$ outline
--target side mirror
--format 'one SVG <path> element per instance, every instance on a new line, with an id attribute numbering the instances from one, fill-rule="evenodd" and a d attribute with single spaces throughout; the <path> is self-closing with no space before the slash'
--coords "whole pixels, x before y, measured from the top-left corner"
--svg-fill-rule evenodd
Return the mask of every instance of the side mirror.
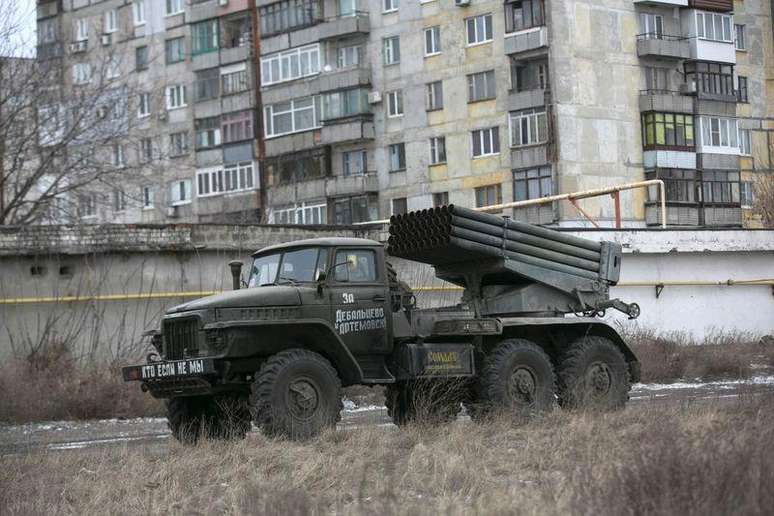
<path id="1" fill-rule="evenodd" d="M 232 285 L 234 290 L 239 290 L 241 286 L 241 271 L 243 266 L 243 262 L 236 260 L 229 262 L 228 266 L 229 265 L 232 277 Z"/>
<path id="2" fill-rule="evenodd" d="M 315 281 L 318 283 L 322 283 L 327 279 L 327 275 L 326 271 L 322 270 L 317 270 L 315 274 Z"/>

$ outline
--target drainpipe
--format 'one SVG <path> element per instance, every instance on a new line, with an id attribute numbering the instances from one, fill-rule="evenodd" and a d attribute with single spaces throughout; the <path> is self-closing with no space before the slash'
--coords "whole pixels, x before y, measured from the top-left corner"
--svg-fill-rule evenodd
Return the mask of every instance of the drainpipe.
<path id="1" fill-rule="evenodd" d="M 260 187 L 258 191 L 258 200 L 260 204 L 261 213 L 260 222 L 267 223 L 267 199 L 266 190 L 267 186 L 266 175 L 264 168 L 265 148 L 264 135 L 263 108 L 261 91 L 260 87 L 261 83 L 261 68 L 260 64 L 261 48 L 260 18 L 257 10 L 256 0 L 248 0 L 248 5 L 251 16 L 252 36 L 253 45 L 252 54 L 252 58 L 254 74 L 253 78 L 256 109 L 255 130 L 255 135 L 258 151 L 258 161 L 259 179 Z"/>

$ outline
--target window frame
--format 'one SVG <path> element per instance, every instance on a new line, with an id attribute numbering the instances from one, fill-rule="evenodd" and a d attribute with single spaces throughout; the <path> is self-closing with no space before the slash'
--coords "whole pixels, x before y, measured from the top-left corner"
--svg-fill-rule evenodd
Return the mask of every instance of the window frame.
<path id="1" fill-rule="evenodd" d="M 273 53 L 261 58 L 261 86 L 267 86 L 274 85 L 320 74 L 322 70 L 322 59 L 321 48 L 319 42 L 314 44 L 300 47 L 284 51 Z M 303 73 L 303 62 L 305 58 L 309 64 L 307 73 Z M 293 66 L 294 58 L 296 63 L 295 67 L 298 71 L 297 75 L 293 75 L 294 64 Z M 274 79 L 275 70 L 278 76 Z M 317 66 L 312 66 L 314 62 Z M 269 76 L 269 80 L 265 79 Z"/>
<path id="2" fill-rule="evenodd" d="M 138 93 L 138 99 L 137 118 L 148 118 L 151 114 L 151 104 L 150 93 L 146 92 Z"/>
<path id="3" fill-rule="evenodd" d="M 550 139 L 550 132 L 548 124 L 548 115 L 545 107 L 538 107 L 524 110 L 509 112 L 508 118 L 509 124 L 509 142 L 511 148 L 519 148 L 546 144 Z M 523 142 L 524 128 L 526 122 L 526 132 L 528 139 L 527 143 L 515 142 L 515 128 L 518 123 L 519 133 Z M 541 138 L 541 129 L 543 129 L 544 133 Z"/>
<path id="4" fill-rule="evenodd" d="M 396 142 L 388 145 L 387 150 L 388 171 L 391 173 L 396 172 L 401 172 L 406 170 L 406 161 L 405 142 Z M 392 160 L 394 156 L 397 161 Z"/>
<path id="5" fill-rule="evenodd" d="M 466 46 L 471 47 L 490 43 L 494 40 L 493 27 L 493 20 L 492 13 L 484 13 L 470 17 L 465 18 L 466 36 Z M 483 19 L 482 27 L 479 26 L 476 20 Z M 483 39 L 479 39 L 479 30 L 483 31 Z M 473 30 L 471 34 L 471 26 Z"/>
<path id="6" fill-rule="evenodd" d="M 401 57 L 400 42 L 400 35 L 394 35 L 392 36 L 384 37 L 383 40 L 382 50 L 383 54 L 383 66 L 392 66 L 400 64 Z"/>
<path id="7" fill-rule="evenodd" d="M 642 140 L 644 150 L 672 150 L 693 152 L 697 144 L 696 120 L 692 114 L 661 112 L 647 112 L 641 114 Z M 674 143 L 669 143 L 669 135 L 670 123 L 674 138 Z M 659 143 L 660 132 L 662 133 L 664 143 Z M 652 144 L 649 138 L 652 126 Z M 680 135 L 684 145 L 679 144 Z M 667 119 L 671 117 L 671 122 Z"/>
<path id="8" fill-rule="evenodd" d="M 493 184 L 485 185 L 474 188 L 474 199 L 476 207 L 480 208 L 502 204 L 502 187 L 501 183 L 495 183 Z M 488 203 L 489 199 L 490 189 L 493 189 L 494 202 Z M 485 198 L 484 204 L 479 202 L 480 198 L 479 196 L 481 192 Z"/>
<path id="9" fill-rule="evenodd" d="M 499 133 L 499 126 L 495 126 L 491 127 L 471 130 L 471 155 L 472 159 L 484 158 L 499 155 L 501 150 L 500 148 Z M 480 153 L 476 155 L 476 144 L 478 141 Z M 487 143 L 490 151 L 486 153 Z"/>
<path id="10" fill-rule="evenodd" d="M 432 166 L 446 164 L 447 162 L 447 157 L 445 141 L 445 136 L 434 136 L 429 139 L 429 151 L 430 155 L 429 164 Z"/>
<path id="11" fill-rule="evenodd" d="M 426 111 L 436 111 L 444 109 L 443 86 L 443 80 L 437 80 L 426 84 Z"/>
<path id="12" fill-rule="evenodd" d="M 165 0 L 165 7 L 164 16 L 166 17 L 178 15 L 184 13 L 184 0 Z"/>
<path id="13" fill-rule="evenodd" d="M 553 170 L 552 165 L 541 165 L 541 166 L 522 168 L 512 170 L 513 192 L 513 202 L 543 198 L 554 195 L 555 189 Z M 533 185 L 537 185 L 537 196 L 533 196 Z M 523 192 L 523 197 L 519 194 Z"/>
<path id="14" fill-rule="evenodd" d="M 176 131 L 169 134 L 169 157 L 175 158 L 187 155 L 190 151 L 188 136 L 188 130 Z"/>
<path id="15" fill-rule="evenodd" d="M 287 101 L 264 106 L 264 128 L 265 138 L 267 139 L 319 129 L 322 125 L 321 95 L 315 95 L 310 97 L 304 97 Z M 300 129 L 296 128 L 296 113 L 312 109 L 313 123 L 311 127 Z M 291 121 L 291 130 L 280 133 L 274 133 L 276 116 L 290 115 Z M 296 104 L 309 99 L 313 100 L 310 107 L 305 106 L 300 108 L 296 108 Z M 275 107 L 286 104 L 291 108 L 288 110 L 275 112 Z"/>
<path id="16" fill-rule="evenodd" d="M 145 11 L 145 5 L 144 0 L 133 0 L 132 4 L 133 22 L 135 27 L 145 25 L 147 21 Z"/>
<path id="17" fill-rule="evenodd" d="M 440 25 L 424 28 L 424 58 L 440 55 L 442 53 L 441 36 L 441 29 Z"/>
<path id="18" fill-rule="evenodd" d="M 497 93 L 497 85 L 495 69 L 472 73 L 467 75 L 468 99 L 468 104 L 486 101 L 496 99 Z M 483 86 L 483 96 L 479 96 L 481 93 L 478 86 Z M 480 77 L 482 85 L 477 81 Z"/>
<path id="19" fill-rule="evenodd" d="M 734 24 L 734 42 L 735 50 L 740 51 L 748 51 L 747 45 L 746 28 L 746 24 Z"/>
<path id="20" fill-rule="evenodd" d="M 387 102 L 387 118 L 399 118 L 403 117 L 404 113 L 403 99 L 402 90 L 394 90 L 386 92 Z"/>
<path id="21" fill-rule="evenodd" d="M 165 91 L 166 107 L 167 111 L 184 108 L 187 107 L 187 99 L 186 84 L 174 84 L 166 86 Z M 177 100 L 177 103 L 172 101 Z"/>

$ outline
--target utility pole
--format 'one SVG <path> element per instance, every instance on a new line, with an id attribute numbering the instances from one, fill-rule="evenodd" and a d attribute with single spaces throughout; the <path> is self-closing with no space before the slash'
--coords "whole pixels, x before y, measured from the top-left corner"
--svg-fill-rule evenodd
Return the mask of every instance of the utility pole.
<path id="1" fill-rule="evenodd" d="M 0 101 L 0 225 L 5 225 L 5 159 L 5 143 L 7 136 L 8 124 L 4 123 L 3 119 L 2 110 L 3 103 Z M 4 72 L 5 58 L 0 58 L 0 93 L 5 86 L 4 81 Z"/>
<path id="2" fill-rule="evenodd" d="M 267 200 L 266 189 L 267 185 L 266 174 L 264 170 L 265 146 L 264 138 L 262 97 L 260 88 L 261 82 L 261 68 L 260 64 L 261 50 L 261 43 L 260 18 L 255 0 L 249 0 L 248 4 L 251 15 L 252 37 L 253 49 L 252 47 L 253 81 L 256 108 L 255 131 L 255 136 L 257 145 L 259 180 L 258 200 L 259 200 L 261 213 L 260 222 L 267 223 Z"/>

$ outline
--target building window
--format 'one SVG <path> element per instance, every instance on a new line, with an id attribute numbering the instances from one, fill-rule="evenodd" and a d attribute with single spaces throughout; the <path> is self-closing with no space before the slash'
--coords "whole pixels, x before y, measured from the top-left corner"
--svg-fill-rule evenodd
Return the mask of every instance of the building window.
<path id="1" fill-rule="evenodd" d="M 389 171 L 391 172 L 402 171 L 406 169 L 405 154 L 405 143 L 397 143 L 395 144 L 390 144 L 388 147 Z"/>
<path id="2" fill-rule="evenodd" d="M 168 110 L 184 107 L 187 105 L 186 94 L 186 86 L 178 84 L 166 87 L 166 106 Z"/>
<path id="3" fill-rule="evenodd" d="M 74 38 L 76 42 L 88 41 L 89 36 L 88 25 L 88 21 L 86 18 L 76 19 L 74 25 Z"/>
<path id="4" fill-rule="evenodd" d="M 354 151 L 342 152 L 342 168 L 344 176 L 348 176 L 365 174 L 367 170 L 367 152 L 364 150 L 358 150 Z"/>
<path id="5" fill-rule="evenodd" d="M 436 55 L 441 53 L 440 26 L 435 26 L 433 27 L 427 28 L 424 30 L 425 38 L 425 56 L 429 56 Z"/>
<path id="6" fill-rule="evenodd" d="M 659 179 L 663 180 L 665 185 L 666 201 L 670 203 L 697 203 L 697 197 L 698 188 L 697 177 L 697 171 L 688 169 L 668 169 L 661 168 L 646 171 L 646 179 Z M 657 188 L 648 188 L 648 202 L 660 202 L 660 194 Z"/>
<path id="7" fill-rule="evenodd" d="M 744 76 L 738 76 L 737 81 L 738 81 L 737 96 L 737 101 L 741 103 L 749 103 L 748 92 L 748 78 Z"/>
<path id="8" fill-rule="evenodd" d="M 438 207 L 447 206 L 449 203 L 449 192 L 438 192 L 433 194 L 433 207 Z"/>
<path id="9" fill-rule="evenodd" d="M 370 112 L 370 108 L 368 102 L 368 90 L 360 88 L 354 88 L 333 93 L 325 94 L 323 98 L 323 107 L 322 116 L 325 121 L 365 114 Z"/>
<path id="10" fill-rule="evenodd" d="M 640 29 L 641 33 L 639 38 L 644 39 L 662 39 L 664 34 L 663 27 L 664 29 L 663 16 L 661 15 L 650 13 L 640 13 Z"/>
<path id="11" fill-rule="evenodd" d="M 358 66 L 361 61 L 362 53 L 362 46 L 347 46 L 338 48 L 337 55 L 337 68 L 344 68 L 354 66 Z"/>
<path id="12" fill-rule="evenodd" d="M 309 152 L 293 153 L 276 158 L 268 159 L 264 161 L 264 165 L 270 185 L 276 185 L 321 178 L 328 175 L 328 153 L 323 149 Z"/>
<path id="13" fill-rule="evenodd" d="M 701 62 L 687 62 L 684 66 L 686 81 L 690 84 L 694 84 L 697 92 L 719 95 L 734 96 L 733 66 L 724 64 Z"/>
<path id="14" fill-rule="evenodd" d="M 218 97 L 220 90 L 220 73 L 218 68 L 213 68 L 211 69 L 197 71 L 195 76 L 194 89 L 195 101 L 201 101 Z"/>
<path id="15" fill-rule="evenodd" d="M 152 209 L 154 206 L 154 192 L 152 186 L 142 186 L 142 207 L 144 210 L 148 209 Z"/>
<path id="16" fill-rule="evenodd" d="M 740 184 L 740 196 L 741 206 L 744 208 L 753 208 L 755 204 L 755 200 L 754 183 L 751 181 L 742 181 Z"/>
<path id="17" fill-rule="evenodd" d="M 108 10 L 104 12 L 104 20 L 103 33 L 112 33 L 118 31 L 118 10 L 115 8 Z"/>
<path id="18" fill-rule="evenodd" d="M 181 13 L 184 11 L 184 7 L 183 0 L 166 0 L 165 3 L 165 14 L 167 16 Z"/>
<path id="19" fill-rule="evenodd" d="M 369 200 L 369 196 L 359 196 L 345 199 L 336 200 L 334 204 L 334 219 L 336 224 L 342 225 L 346 225 L 374 220 L 378 218 L 378 213 L 375 200 Z"/>
<path id="20" fill-rule="evenodd" d="M 472 131 L 472 154 L 473 158 L 498 154 L 500 152 L 499 133 L 499 128 L 497 127 L 490 128 Z"/>
<path id="21" fill-rule="evenodd" d="M 272 211 L 272 223 L 277 224 L 327 224 L 327 205 L 323 203 L 303 203 L 299 206 L 293 206 L 288 208 L 276 209 Z"/>
<path id="22" fill-rule="evenodd" d="M 137 116 L 141 118 L 146 117 L 150 115 L 150 93 L 141 93 L 138 97 L 138 103 Z"/>
<path id="23" fill-rule="evenodd" d="M 668 69 L 658 67 L 649 66 L 644 67 L 646 94 L 660 94 L 669 92 Z"/>
<path id="24" fill-rule="evenodd" d="M 548 80 L 548 66 L 547 61 L 542 60 L 538 61 L 520 61 L 512 58 L 511 63 L 511 86 L 514 91 L 518 92 L 549 89 Z"/>
<path id="25" fill-rule="evenodd" d="M 701 39 L 731 43 L 733 41 L 732 37 L 731 16 L 716 13 L 704 12 L 696 12 L 697 36 Z"/>
<path id="26" fill-rule="evenodd" d="M 140 140 L 140 157 L 143 162 L 148 162 L 152 161 L 153 157 L 153 142 L 151 138 L 147 137 L 142 137 Z"/>
<path id="27" fill-rule="evenodd" d="M 242 163 L 225 165 L 224 170 L 224 188 L 225 192 L 233 192 L 253 189 L 255 184 L 254 173 L 254 166 L 252 162 L 240 162 Z"/>
<path id="28" fill-rule="evenodd" d="M 751 139 L 751 129 L 743 129 L 739 128 L 739 136 L 740 154 L 746 156 L 752 156 Z"/>
<path id="29" fill-rule="evenodd" d="M 702 172 L 702 200 L 704 204 L 740 204 L 740 175 L 738 171 L 710 171 L 706 170 Z"/>
<path id="30" fill-rule="evenodd" d="M 183 61 L 185 58 L 185 46 L 183 36 L 178 38 L 170 39 L 165 41 L 165 54 L 166 64 L 170 64 Z"/>
<path id="31" fill-rule="evenodd" d="M 502 204 L 502 199 L 501 184 L 495 184 L 476 188 L 475 187 L 476 207 L 484 207 Z"/>
<path id="32" fill-rule="evenodd" d="M 320 73 L 321 65 L 319 44 L 309 46 L 278 53 L 272 54 L 261 59 L 262 72 L 261 79 L 263 85 L 269 85 L 314 75 Z"/>
<path id="33" fill-rule="evenodd" d="M 221 141 L 221 123 L 219 117 L 212 117 L 197 119 L 195 121 L 195 145 L 196 149 L 201 149 L 213 147 L 220 145 Z"/>
<path id="34" fill-rule="evenodd" d="M 430 164 L 435 165 L 439 164 L 446 163 L 445 137 L 434 137 L 430 139 Z"/>
<path id="35" fill-rule="evenodd" d="M 399 117 L 403 115 L 403 99 L 401 90 L 395 90 L 387 93 L 388 107 L 388 117 Z"/>
<path id="36" fill-rule="evenodd" d="M 298 99 L 266 106 L 265 111 L 265 129 L 267 137 L 272 137 L 315 129 L 320 127 L 320 96 Z"/>
<path id="37" fill-rule="evenodd" d="M 399 7 L 399 0 L 383 0 L 383 12 L 385 13 L 397 11 Z"/>
<path id="38" fill-rule="evenodd" d="M 702 146 L 723 147 L 730 150 L 734 149 L 738 151 L 738 138 L 737 119 L 701 116 L 700 120 L 702 132 Z"/>
<path id="39" fill-rule="evenodd" d="M 407 202 L 407 198 L 394 198 L 391 203 L 392 207 L 392 215 L 402 215 L 408 213 Z"/>
<path id="40" fill-rule="evenodd" d="M 509 116 L 510 128 L 510 143 L 512 147 L 518 147 L 531 145 L 542 144 L 548 141 L 548 130 L 547 115 L 544 107 L 511 112 Z"/>
<path id="41" fill-rule="evenodd" d="M 245 62 L 225 67 L 220 69 L 222 87 L 220 88 L 223 95 L 233 94 L 245 91 L 249 89 L 249 80 Z"/>
<path id="42" fill-rule="evenodd" d="M 169 152 L 170 156 L 173 157 L 179 156 L 187 154 L 188 150 L 188 131 L 183 131 L 169 134 L 169 143 L 170 141 Z"/>
<path id="43" fill-rule="evenodd" d="M 190 203 L 192 198 L 192 183 L 190 179 L 185 179 L 183 180 L 175 181 L 169 185 L 169 195 L 170 205 L 176 206 Z"/>
<path id="44" fill-rule="evenodd" d="M 124 191 L 120 189 L 113 189 L 113 211 L 117 213 L 125 211 L 127 206 L 126 195 Z"/>
<path id="45" fill-rule="evenodd" d="M 78 209 L 80 217 L 91 217 L 96 216 L 97 212 L 97 201 L 96 194 L 89 193 L 91 194 L 84 194 L 79 196 Z"/>
<path id="46" fill-rule="evenodd" d="M 493 69 L 488 71 L 467 75 L 469 98 L 469 102 L 474 102 L 496 98 L 496 93 L 495 74 Z"/>
<path id="47" fill-rule="evenodd" d="M 253 131 L 252 110 L 243 111 L 222 115 L 222 131 L 223 143 L 228 143 L 250 139 L 254 136 Z"/>
<path id="48" fill-rule="evenodd" d="M 467 42 L 468 46 L 492 41 L 493 37 L 492 26 L 492 14 L 485 14 L 469 18 L 465 20 L 466 26 Z"/>
<path id="49" fill-rule="evenodd" d="M 106 64 L 106 78 L 111 79 L 117 78 L 121 75 L 120 69 L 120 65 L 119 58 L 115 55 L 109 57 Z"/>
<path id="50" fill-rule="evenodd" d="M 252 31 L 250 17 L 244 14 L 240 14 L 235 16 L 222 18 L 222 29 L 221 40 L 223 48 L 238 48 L 250 44 L 252 37 Z"/>
<path id="51" fill-rule="evenodd" d="M 113 166 L 119 167 L 123 167 L 125 164 L 124 147 L 119 143 L 114 143 L 112 146 L 112 162 Z"/>
<path id="52" fill-rule="evenodd" d="M 427 98 L 427 111 L 430 111 L 443 109 L 444 104 L 443 99 L 443 85 L 442 81 L 435 81 L 426 85 L 427 91 L 426 90 Z"/>
<path id="53" fill-rule="evenodd" d="M 145 7 L 144 0 L 133 0 L 132 5 L 133 18 L 135 26 L 143 25 L 146 21 L 145 12 Z"/>
<path id="54" fill-rule="evenodd" d="M 267 37 L 275 34 L 294 30 L 317 23 L 323 19 L 322 4 L 321 0 L 285 0 L 260 7 L 259 11 L 261 24 L 261 33 L 262 37 Z"/>
<path id="55" fill-rule="evenodd" d="M 90 63 L 77 63 L 72 66 L 73 82 L 76 84 L 85 84 L 90 82 L 91 78 L 91 67 Z"/>
<path id="56" fill-rule="evenodd" d="M 136 70 L 143 70 L 148 68 L 148 46 L 140 46 L 135 49 L 135 66 Z"/>
<path id="57" fill-rule="evenodd" d="M 510 33 L 544 25 L 544 21 L 543 0 L 508 0 L 505 4 L 505 12 L 506 32 Z"/>
<path id="58" fill-rule="evenodd" d="M 694 134 L 694 123 L 693 116 L 689 115 L 665 113 L 647 113 L 642 115 L 643 137 L 642 137 L 645 150 L 659 149 L 691 150 L 695 147 Z"/>
<path id="59" fill-rule="evenodd" d="M 734 26 L 735 30 L 735 48 L 738 50 L 747 50 L 746 43 L 746 26 L 744 25 L 737 24 Z"/>
<path id="60" fill-rule="evenodd" d="M 57 41 L 58 31 L 58 26 L 56 18 L 47 18 L 39 21 L 37 30 L 38 36 L 38 44 L 54 43 Z"/>
<path id="61" fill-rule="evenodd" d="M 518 170 L 513 170 L 513 181 L 514 201 L 521 201 L 551 196 L 554 192 L 552 174 L 552 170 L 550 166 L 543 166 L 534 168 Z"/>
<path id="62" fill-rule="evenodd" d="M 214 51 L 218 49 L 219 40 L 218 23 L 218 19 L 214 19 L 192 24 L 191 28 L 192 48 L 192 54 L 195 55 Z"/>
<path id="63" fill-rule="evenodd" d="M 400 40 L 399 36 L 394 36 L 383 39 L 383 57 L 385 65 L 392 65 L 400 62 Z"/>

